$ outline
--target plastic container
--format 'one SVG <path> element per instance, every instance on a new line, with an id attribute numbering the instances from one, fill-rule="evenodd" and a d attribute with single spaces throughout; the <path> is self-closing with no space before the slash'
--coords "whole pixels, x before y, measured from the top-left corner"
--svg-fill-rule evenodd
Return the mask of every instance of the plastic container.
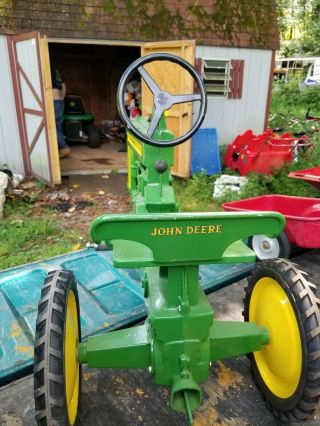
<path id="1" fill-rule="evenodd" d="M 316 198 L 299 197 L 280 195 L 266 195 L 262 196 L 222 204 L 225 211 L 242 211 L 247 212 L 258 211 L 275 211 L 281 213 L 286 219 L 286 225 L 284 231 L 288 238 L 289 242 L 303 248 L 320 248 L 320 199 Z M 269 232 L 266 228 L 266 234 Z"/>
<path id="2" fill-rule="evenodd" d="M 319 189 L 320 189 L 320 166 L 313 168 L 291 172 L 290 172 L 288 176 L 294 178 L 303 180 L 308 183 Z"/>
<path id="3" fill-rule="evenodd" d="M 191 175 L 196 174 L 200 174 L 204 169 L 207 175 L 210 175 L 221 172 L 221 165 L 219 152 L 218 145 L 217 132 L 215 128 L 206 128 L 202 129 L 199 129 L 196 133 L 192 138 L 191 157 Z"/>

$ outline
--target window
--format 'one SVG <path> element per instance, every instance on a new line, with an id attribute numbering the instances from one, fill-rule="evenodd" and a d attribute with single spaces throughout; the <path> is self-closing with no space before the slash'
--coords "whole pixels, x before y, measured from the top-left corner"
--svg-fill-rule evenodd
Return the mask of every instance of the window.
<path id="1" fill-rule="evenodd" d="M 240 99 L 242 96 L 242 92 L 244 69 L 244 60 L 207 59 L 197 58 L 194 65 L 203 78 L 206 88 L 207 94 L 212 96 L 223 97 L 231 99 Z"/>
<path id="2" fill-rule="evenodd" d="M 210 59 L 203 59 L 202 68 L 202 73 L 204 80 L 206 88 L 207 94 L 227 97 L 229 92 L 229 88 L 230 76 L 231 65 L 230 61 L 226 60 Z"/>

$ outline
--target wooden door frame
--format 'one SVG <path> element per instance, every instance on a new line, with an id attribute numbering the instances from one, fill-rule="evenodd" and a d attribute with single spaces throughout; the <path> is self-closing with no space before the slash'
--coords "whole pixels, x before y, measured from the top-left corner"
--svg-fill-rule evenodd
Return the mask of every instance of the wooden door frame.
<path id="1" fill-rule="evenodd" d="M 191 169 L 191 146 L 192 140 L 190 139 L 184 143 L 174 147 L 174 163 L 171 169 L 171 173 L 175 176 L 183 178 L 189 178 Z M 194 67 L 196 40 L 171 40 L 173 41 L 155 42 L 148 42 L 144 43 L 141 47 L 141 54 L 143 51 L 143 49 L 161 49 L 165 52 L 167 48 L 187 48 L 192 50 L 193 63 L 189 61 Z M 181 161 L 184 165 L 184 167 L 180 168 Z M 192 124 L 193 118 L 191 114 L 190 120 Z M 184 58 L 186 56 L 181 56 Z M 193 110 L 193 104 L 192 107 Z"/>
<path id="2" fill-rule="evenodd" d="M 41 66 L 42 66 L 40 47 L 40 34 L 34 30 L 33 32 L 11 36 L 7 36 L 7 42 L 14 94 L 17 118 L 19 129 L 20 142 L 22 153 L 24 166 L 26 175 L 32 175 L 42 180 L 44 179 L 33 171 L 31 166 L 30 155 L 42 130 L 45 132 L 46 145 L 49 158 L 48 164 L 49 170 L 49 182 L 50 186 L 54 186 L 50 155 L 51 151 L 50 149 L 48 129 L 47 114 L 44 89 L 44 85 Z M 38 75 L 42 101 L 38 96 L 18 60 L 16 47 L 15 43 L 18 42 L 32 39 L 36 39 L 36 49 L 38 65 Z M 19 75 L 21 74 L 36 100 L 41 110 L 42 111 L 30 110 L 22 105 L 22 91 Z M 28 142 L 26 124 L 24 114 L 28 112 L 43 117 L 34 136 L 30 148 Z"/>

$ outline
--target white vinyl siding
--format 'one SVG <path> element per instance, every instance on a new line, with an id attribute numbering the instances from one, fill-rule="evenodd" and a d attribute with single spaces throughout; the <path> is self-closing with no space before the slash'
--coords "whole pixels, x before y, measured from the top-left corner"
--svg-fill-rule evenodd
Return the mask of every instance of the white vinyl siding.
<path id="1" fill-rule="evenodd" d="M 13 172 L 21 174 L 24 174 L 24 169 L 20 143 L 20 139 L 17 120 L 12 82 L 10 68 L 6 39 L 5 36 L 0 36 L 0 101 L 0 167 L 7 167 Z"/>
<path id="2" fill-rule="evenodd" d="M 244 60 L 244 70 L 242 91 L 242 95 L 240 99 L 229 99 L 224 97 L 208 96 L 208 106 L 206 116 L 201 128 L 217 128 L 219 144 L 227 144 L 233 141 L 236 136 L 248 129 L 252 129 L 256 133 L 263 132 L 264 126 L 268 94 L 272 55 L 272 50 L 267 50 L 202 46 L 196 46 L 196 57 L 204 59 L 209 58 L 228 60 Z"/>

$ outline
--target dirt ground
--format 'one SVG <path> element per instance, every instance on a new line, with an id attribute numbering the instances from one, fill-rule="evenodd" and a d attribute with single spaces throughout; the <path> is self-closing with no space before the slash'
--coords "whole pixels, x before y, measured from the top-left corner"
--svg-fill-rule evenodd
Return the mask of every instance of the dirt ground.
<path id="1" fill-rule="evenodd" d="M 98 215 L 109 213 L 126 213 L 131 211 L 131 204 L 129 195 L 127 189 L 127 174 L 120 174 L 79 175 L 73 175 L 63 178 L 62 184 L 57 186 L 53 189 L 47 188 L 40 194 L 37 203 L 41 210 L 46 207 L 56 210 L 56 217 L 62 224 L 87 234 L 90 224 Z"/>

